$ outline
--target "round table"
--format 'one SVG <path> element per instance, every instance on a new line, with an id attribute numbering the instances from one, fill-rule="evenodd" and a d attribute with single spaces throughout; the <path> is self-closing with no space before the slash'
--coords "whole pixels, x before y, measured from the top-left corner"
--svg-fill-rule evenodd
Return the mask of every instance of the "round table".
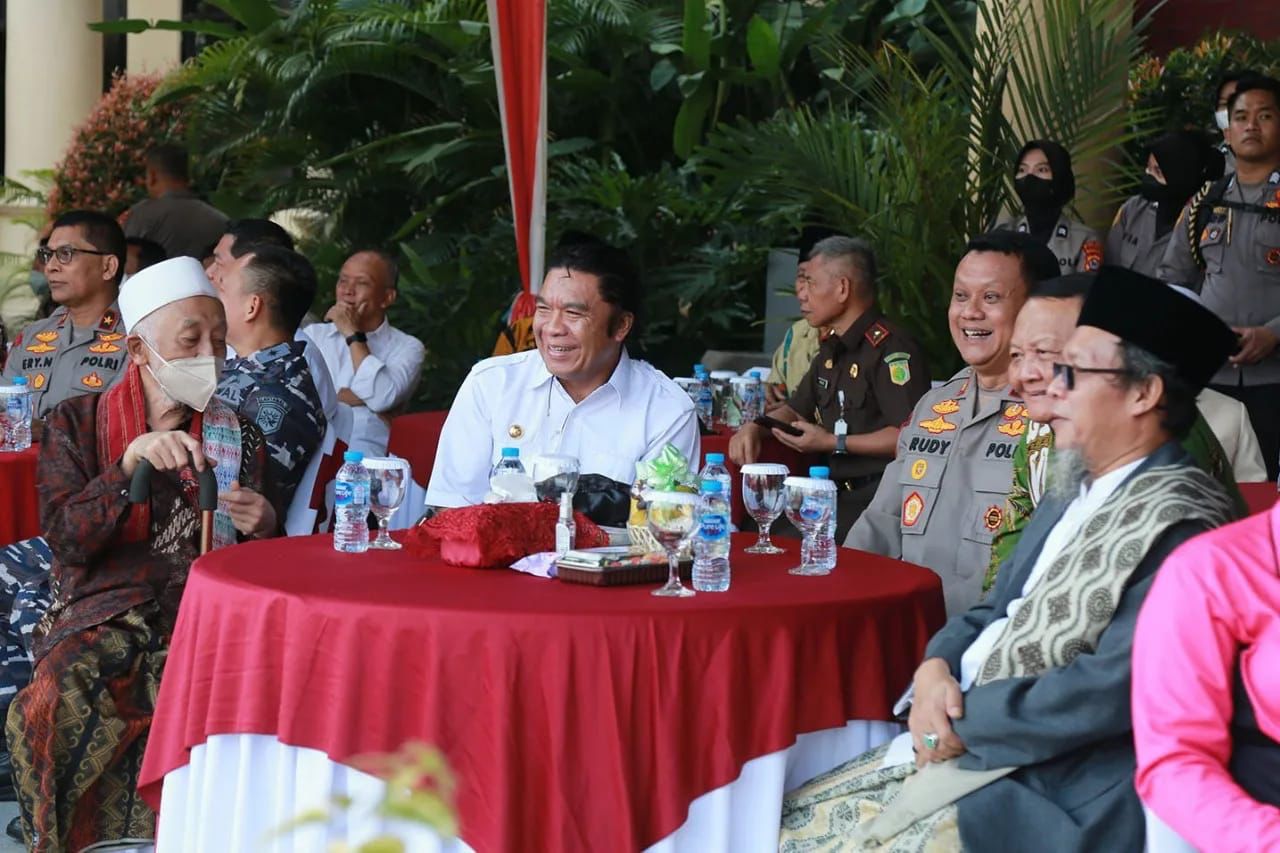
<path id="1" fill-rule="evenodd" d="M 33 445 L 26 450 L 15 452 L 0 452 L 0 500 L 0 546 L 41 535 L 37 489 L 37 469 L 38 445 Z"/>
<path id="2" fill-rule="evenodd" d="M 677 601 L 650 596 L 653 585 L 607 588 L 573 585 L 508 571 L 459 568 L 397 552 L 338 555 L 324 536 L 250 543 L 202 556 L 192 567 L 165 670 L 141 776 L 142 795 L 159 808 L 165 775 L 184 767 L 201 744 L 228 733 L 270 735 L 282 744 L 319 751 L 335 762 L 421 740 L 441 748 L 457 778 L 461 838 L 475 850 L 624 850 L 645 848 L 681 827 L 695 798 L 733 782 L 751 759 L 789 748 L 802 733 L 838 729 L 851 720 L 886 720 L 944 614 L 939 580 L 926 569 L 841 548 L 837 570 L 825 577 L 794 577 L 785 570 L 797 562 L 798 542 L 784 539 L 789 555 L 751 558 L 740 551 L 754 536 L 735 535 L 731 590 Z M 253 802 L 235 802 L 234 784 L 219 812 L 252 823 Z M 225 771 L 253 779 L 254 767 Z M 160 807 L 162 849 L 168 825 Z"/>

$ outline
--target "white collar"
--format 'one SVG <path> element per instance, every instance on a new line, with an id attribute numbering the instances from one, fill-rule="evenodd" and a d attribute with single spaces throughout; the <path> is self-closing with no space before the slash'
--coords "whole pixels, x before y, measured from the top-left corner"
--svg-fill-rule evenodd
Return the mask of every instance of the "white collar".
<path id="1" fill-rule="evenodd" d="M 1090 483 L 1081 484 L 1079 500 L 1094 505 L 1101 504 L 1115 492 L 1125 480 L 1148 456 L 1144 456 L 1103 475 Z"/>
<path id="2" fill-rule="evenodd" d="M 604 388 L 612 389 L 620 406 L 630 390 L 631 368 L 631 361 L 625 345 L 621 349 L 619 361 L 610 377 L 601 387 L 594 390 L 584 401 L 599 392 Z M 539 388 L 556 379 L 548 370 L 539 350 L 534 350 L 532 360 L 534 362 L 530 384 L 530 388 Z"/>

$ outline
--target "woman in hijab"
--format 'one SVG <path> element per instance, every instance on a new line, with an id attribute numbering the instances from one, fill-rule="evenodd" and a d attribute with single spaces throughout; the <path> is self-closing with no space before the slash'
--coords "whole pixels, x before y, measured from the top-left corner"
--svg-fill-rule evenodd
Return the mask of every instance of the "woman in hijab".
<path id="1" fill-rule="evenodd" d="M 1161 263 L 1174 226 L 1184 206 L 1201 186 L 1222 176 L 1224 164 L 1223 154 L 1215 149 L 1203 133 L 1192 129 L 1169 133 L 1157 139 L 1148 149 L 1147 164 L 1138 193 L 1127 200 L 1118 212 L 1107 237 L 1106 254 L 1109 263 L 1123 266 L 1153 277 Z"/>
<path id="2" fill-rule="evenodd" d="M 1080 272 L 1095 272 L 1102 266 L 1103 248 L 1099 234 L 1068 214 L 1066 210 L 1074 197 L 1075 181 L 1070 155 L 1062 145 L 1050 140 L 1033 140 L 1024 145 L 1018 156 L 1014 185 L 1023 210 L 1022 217 L 1002 225 L 1027 234 L 1046 244 L 1058 259 L 1061 273 Z"/>

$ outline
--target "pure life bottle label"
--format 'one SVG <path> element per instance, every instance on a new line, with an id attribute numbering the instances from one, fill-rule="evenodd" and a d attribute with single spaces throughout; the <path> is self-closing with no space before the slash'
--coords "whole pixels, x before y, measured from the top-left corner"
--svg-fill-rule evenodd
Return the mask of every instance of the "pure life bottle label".
<path id="1" fill-rule="evenodd" d="M 361 484 L 340 481 L 335 483 L 334 494 L 335 506 L 365 505 L 369 503 L 369 497 L 366 487 Z"/>

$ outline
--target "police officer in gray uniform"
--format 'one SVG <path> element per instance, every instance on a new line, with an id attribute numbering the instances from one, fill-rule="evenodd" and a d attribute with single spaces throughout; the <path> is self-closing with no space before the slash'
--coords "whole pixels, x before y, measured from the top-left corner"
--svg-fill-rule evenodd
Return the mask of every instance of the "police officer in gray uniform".
<path id="1" fill-rule="evenodd" d="M 33 412 L 40 420 L 64 399 L 88 393 L 101 393 L 113 385 L 126 369 L 128 361 L 116 300 L 123 271 L 126 251 L 124 235 L 119 225 L 110 217 L 97 211 L 71 211 L 56 219 L 47 246 L 38 249 L 44 261 L 52 299 L 60 306 L 46 319 L 30 323 L 15 340 L 2 373 L 6 380 L 24 375 L 32 392 Z"/>
<path id="2" fill-rule="evenodd" d="M 896 457 L 886 468 L 872 502 L 850 531 L 844 545 L 925 566 L 941 576 L 948 615 L 960 614 L 978 601 L 993 537 L 1003 521 L 1005 499 L 1011 487 L 1013 453 L 1029 424 L 1027 412 L 1009 385 L 1010 342 L 1016 317 L 1034 282 L 1056 276 L 1058 265 L 1047 247 L 1024 234 L 999 230 L 972 240 L 955 273 L 948 318 L 953 341 L 968 366 L 920 400 L 899 434 Z"/>
<path id="3" fill-rule="evenodd" d="M 267 244 L 254 246 L 221 270 L 218 291 L 226 309 L 228 342 L 240 355 L 228 360 L 218 386 L 217 396 L 261 429 L 268 446 L 268 465 L 280 504 L 288 507 L 310 460 L 321 444 L 327 421 L 305 354 L 305 342 L 294 339 L 297 329 L 317 290 L 315 271 L 305 257 L 289 249 Z"/>
<path id="4" fill-rule="evenodd" d="M 1270 479 L 1276 479 L 1280 452 L 1280 279 L 1280 81 L 1266 77 L 1241 78 L 1230 102 L 1232 146 L 1236 155 L 1237 171 L 1203 189 L 1188 205 L 1175 228 L 1157 277 L 1198 290 L 1205 305 L 1231 326 L 1240 339 L 1241 349 L 1215 377 L 1211 387 L 1244 402 L 1259 440 Z"/>
<path id="5" fill-rule="evenodd" d="M 1108 264 L 1124 267 L 1154 278 L 1162 261 L 1179 214 L 1195 192 L 1207 182 L 1219 179 L 1223 176 L 1223 156 L 1200 131 L 1185 130 L 1172 132 L 1157 139 L 1148 149 L 1147 164 L 1138 193 L 1127 200 L 1117 213 L 1108 235 L 1105 253 Z"/>
<path id="6" fill-rule="evenodd" d="M 1018 156 L 1015 177 L 1015 190 L 1023 206 L 1022 217 L 1004 221 L 997 226 L 1028 234 L 1048 247 L 1059 261 L 1059 275 L 1071 272 L 1096 272 L 1102 265 L 1103 245 L 1099 234 L 1065 212 L 1075 196 L 1075 181 L 1070 155 L 1062 145 L 1050 140 L 1033 140 L 1025 144 Z"/>

